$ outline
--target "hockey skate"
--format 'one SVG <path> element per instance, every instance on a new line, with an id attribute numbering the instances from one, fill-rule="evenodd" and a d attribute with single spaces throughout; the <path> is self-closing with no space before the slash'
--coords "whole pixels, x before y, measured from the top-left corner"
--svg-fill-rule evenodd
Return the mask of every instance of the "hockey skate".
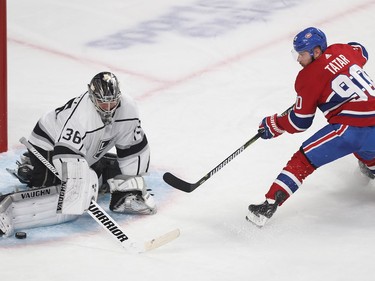
<path id="1" fill-rule="evenodd" d="M 358 163 L 360 171 L 362 174 L 370 179 L 375 179 L 375 175 L 374 174 L 362 161 L 358 160 Z"/>
<path id="2" fill-rule="evenodd" d="M 268 199 L 261 204 L 257 205 L 252 204 L 248 206 L 249 211 L 248 216 L 247 214 L 246 219 L 254 224 L 259 227 L 263 227 L 266 223 L 273 215 L 276 211 L 279 204 L 285 200 L 287 196 L 283 191 L 280 190 L 276 192 L 275 197 L 275 201 L 273 202 L 269 202 L 272 200 Z"/>

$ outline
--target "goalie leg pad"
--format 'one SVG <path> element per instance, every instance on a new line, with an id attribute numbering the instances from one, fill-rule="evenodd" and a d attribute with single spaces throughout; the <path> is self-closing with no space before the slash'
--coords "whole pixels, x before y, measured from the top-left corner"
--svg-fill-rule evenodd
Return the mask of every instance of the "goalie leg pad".
<path id="1" fill-rule="evenodd" d="M 12 220 L 13 215 L 12 214 L 12 209 L 11 207 L 12 201 L 11 197 L 7 194 L 8 195 L 1 195 L 0 198 L 0 234 L 3 235 L 8 236 L 14 233 L 14 228 Z"/>
<path id="2" fill-rule="evenodd" d="M 62 179 L 61 190 L 57 206 L 57 212 L 63 214 L 82 215 L 89 207 L 91 200 L 97 201 L 98 191 L 98 181 L 97 174 L 90 168 L 85 160 L 81 159 L 72 159 L 72 161 L 64 162 L 62 164 Z"/>
<path id="3" fill-rule="evenodd" d="M 16 230 L 58 224 L 76 219 L 79 216 L 56 214 L 56 208 L 60 186 L 51 186 L 51 187 L 32 189 L 5 195 L 5 197 L 0 203 L 0 229 L 6 237 L 12 235 Z"/>
<path id="4" fill-rule="evenodd" d="M 132 177 L 125 176 L 123 175 L 119 175 L 112 179 L 107 180 L 110 187 L 111 195 L 110 206 L 110 210 L 114 212 L 130 214 L 155 214 L 157 210 L 155 202 L 152 196 L 147 189 L 144 179 L 140 176 Z"/>

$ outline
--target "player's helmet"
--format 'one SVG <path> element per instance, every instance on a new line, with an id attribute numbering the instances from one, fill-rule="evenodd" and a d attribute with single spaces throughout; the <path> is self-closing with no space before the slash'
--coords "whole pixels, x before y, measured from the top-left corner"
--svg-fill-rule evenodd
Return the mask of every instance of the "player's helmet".
<path id="1" fill-rule="evenodd" d="M 100 114 L 104 123 L 107 124 L 111 122 L 112 117 L 120 102 L 121 91 L 120 90 L 118 81 L 116 77 L 113 73 L 109 72 L 101 72 L 93 77 L 88 87 L 88 91 L 91 99 L 95 106 L 97 110 Z"/>
<path id="2" fill-rule="evenodd" d="M 309 27 L 299 33 L 294 37 L 293 44 L 294 50 L 299 53 L 304 51 L 308 51 L 312 57 L 313 55 L 313 49 L 318 46 L 321 48 L 322 52 L 324 52 L 327 48 L 327 42 L 325 34 L 319 29 L 318 29 L 314 27 Z"/>

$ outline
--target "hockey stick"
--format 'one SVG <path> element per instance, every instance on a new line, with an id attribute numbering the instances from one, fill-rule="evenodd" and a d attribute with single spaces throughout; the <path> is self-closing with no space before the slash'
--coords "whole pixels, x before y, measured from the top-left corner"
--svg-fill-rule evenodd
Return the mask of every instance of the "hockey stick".
<path id="1" fill-rule="evenodd" d="M 168 184 L 175 188 L 185 192 L 189 193 L 193 191 L 201 185 L 232 160 L 242 152 L 249 146 L 253 143 L 260 137 L 260 133 L 258 133 L 254 136 L 243 145 L 235 151 L 218 165 L 204 176 L 198 181 L 195 183 L 189 183 L 183 180 L 168 172 L 166 172 L 163 176 L 164 181 Z"/>
<path id="2" fill-rule="evenodd" d="M 189 193 L 193 191 L 201 185 L 232 160 L 241 153 L 249 146 L 253 143 L 260 137 L 262 132 L 258 131 L 259 132 L 255 135 L 243 145 L 235 151 L 224 160 L 218 165 L 199 180 L 195 183 L 189 183 L 183 180 L 168 172 L 166 172 L 163 176 L 164 181 L 168 184 L 175 188 L 185 192 Z M 280 115 L 282 116 L 286 114 L 293 108 L 294 104 L 291 106 Z"/>
<path id="3" fill-rule="evenodd" d="M 91 217 L 111 235 L 116 241 L 120 242 L 123 247 L 129 250 L 139 252 L 139 253 L 144 252 L 155 249 L 168 243 L 179 237 L 180 233 L 179 229 L 175 229 L 161 236 L 146 242 L 141 245 L 128 237 L 114 219 L 109 216 L 94 200 L 91 200 L 90 205 L 87 211 Z M 30 152 L 34 154 L 55 176 L 61 180 L 61 178 L 56 169 L 48 160 L 35 149 L 33 145 L 26 140 L 23 136 L 19 141 L 26 146 Z M 61 186 L 64 187 L 64 183 L 62 180 Z"/>

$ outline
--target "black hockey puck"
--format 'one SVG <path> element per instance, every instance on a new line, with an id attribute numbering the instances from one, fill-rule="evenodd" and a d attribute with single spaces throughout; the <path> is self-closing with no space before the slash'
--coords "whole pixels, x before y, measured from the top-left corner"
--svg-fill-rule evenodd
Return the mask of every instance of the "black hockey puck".
<path id="1" fill-rule="evenodd" d="M 26 232 L 16 232 L 15 235 L 16 238 L 19 239 L 25 239 L 27 236 Z"/>

